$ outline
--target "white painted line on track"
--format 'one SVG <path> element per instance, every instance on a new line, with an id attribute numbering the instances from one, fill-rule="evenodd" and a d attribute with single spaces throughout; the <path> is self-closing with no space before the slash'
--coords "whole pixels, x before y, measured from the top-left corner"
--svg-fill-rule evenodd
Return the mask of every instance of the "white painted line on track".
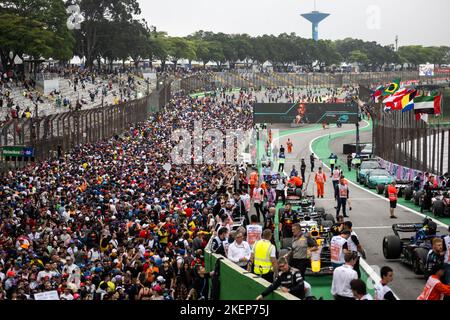
<path id="1" fill-rule="evenodd" d="M 375 283 L 379 283 L 381 280 L 380 275 L 377 274 L 371 266 L 367 263 L 365 259 L 361 258 L 360 259 L 360 265 L 365 271 L 368 275 Z M 311 153 L 314 153 L 312 146 L 316 140 L 318 140 L 325 137 L 330 137 L 330 134 L 326 134 L 318 137 L 314 139 L 310 142 L 309 147 Z M 374 195 L 388 202 L 389 200 L 383 197 L 373 193 L 357 185 L 350 181 L 349 182 L 349 183 L 359 188 L 360 189 L 370 193 L 372 195 Z M 350 133 L 355 132 L 355 129 L 351 130 L 349 130 L 335 133 L 337 134 Z M 364 121 L 367 125 L 359 129 L 364 129 L 370 126 L 370 122 Z M 331 168 L 319 159 L 322 163 L 322 165 L 331 171 Z M 398 296 L 393 292 L 395 297 L 399 300 L 400 300 Z M 409 209 L 410 211 L 415 213 L 413 210 Z M 406 207 L 399 205 L 399 207 L 403 207 L 406 208 Z"/>
<path id="2" fill-rule="evenodd" d="M 371 195 L 379 198 L 385 200 L 383 201 L 389 202 L 389 199 L 387 199 L 383 196 L 379 195 L 368 190 L 349 180 L 348 179 L 349 184 L 353 185 L 359 189 L 371 194 Z M 426 215 L 418 212 L 403 205 L 399 204 L 396 206 L 399 207 L 405 210 L 415 214 L 423 218 L 430 217 Z M 315 141 L 329 136 L 329 134 L 325 135 L 323 135 L 316 138 L 311 141 L 309 147 L 312 154 L 314 151 L 312 147 Z M 443 227 L 447 229 L 448 227 L 449 226 L 436 219 L 433 219 L 433 221 L 442 227 Z M 355 129 L 351 130 L 341 132 L 336 133 L 338 134 L 345 133 L 350 133 L 355 131 Z M 327 168 L 329 170 L 331 170 L 329 166 L 324 163 L 323 162 L 323 166 Z M 365 121 L 367 125 L 361 129 L 367 128 L 367 127 L 371 125 L 366 121 Z"/>

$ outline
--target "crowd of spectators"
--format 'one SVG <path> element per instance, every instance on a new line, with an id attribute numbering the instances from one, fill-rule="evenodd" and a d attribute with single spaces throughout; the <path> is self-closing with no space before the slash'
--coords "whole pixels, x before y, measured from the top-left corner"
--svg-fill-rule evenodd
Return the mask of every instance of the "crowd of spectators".
<path id="1" fill-rule="evenodd" d="M 204 284 L 209 275 L 204 270 L 203 250 L 218 219 L 219 214 L 233 196 L 233 183 L 236 177 L 236 167 L 216 164 L 173 166 L 167 173 L 162 167 L 169 162 L 173 144 L 171 133 L 174 128 L 191 128 L 194 119 L 202 119 L 205 127 L 226 129 L 237 128 L 247 129 L 252 126 L 251 113 L 241 107 L 237 108 L 232 102 L 223 103 L 215 99 L 200 99 L 178 98 L 144 123 L 138 124 L 122 135 L 106 141 L 79 146 L 60 158 L 31 165 L 22 170 L 8 173 L 0 179 L 0 299 L 22 300 L 35 298 L 33 294 L 57 290 L 60 299 L 73 300 L 124 300 L 207 299 Z"/>

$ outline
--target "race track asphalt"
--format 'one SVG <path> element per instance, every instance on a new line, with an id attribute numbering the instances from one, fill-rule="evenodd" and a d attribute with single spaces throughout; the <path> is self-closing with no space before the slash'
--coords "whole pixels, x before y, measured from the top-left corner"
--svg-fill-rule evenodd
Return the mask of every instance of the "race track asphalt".
<path id="1" fill-rule="evenodd" d="M 396 214 L 399 219 L 393 221 L 389 217 L 389 202 L 366 190 L 350 185 L 350 198 L 353 210 L 348 212 L 350 216 L 349 220 L 353 222 L 355 231 L 358 235 L 367 255 L 367 262 L 378 274 L 381 267 L 387 265 L 394 269 L 394 281 L 390 286 L 401 300 L 415 300 L 424 287 L 425 281 L 422 276 L 415 275 L 409 267 L 396 260 L 387 261 L 384 257 L 382 251 L 382 241 L 384 236 L 393 234 L 392 223 L 419 223 L 423 221 L 422 217 L 410 211 L 397 207 Z M 345 125 L 341 128 L 333 128 L 325 130 L 313 126 L 300 129 L 293 129 L 288 126 L 277 125 L 270 128 L 279 129 L 280 143 L 286 147 L 287 138 L 290 138 L 294 145 L 294 152 L 286 156 L 285 172 L 289 174 L 294 164 L 298 170 L 300 166 L 300 158 L 305 157 L 307 165 L 306 179 L 310 176 L 309 158 L 310 154 L 310 142 L 321 136 L 355 130 L 355 125 Z M 335 215 L 333 193 L 331 179 L 326 183 L 325 194 L 325 199 L 317 199 L 317 205 L 325 208 L 326 212 Z M 309 194 L 316 193 L 314 178 L 311 174 L 308 190 Z M 342 152 L 342 146 L 339 141 L 334 141 L 334 145 L 330 148 Z M 349 142 L 355 134 L 351 132 L 346 135 L 345 141 Z M 439 227 L 439 231 L 446 234 L 446 229 Z M 325 172 L 330 176 L 330 171 L 325 168 Z M 316 170 L 320 164 L 316 160 Z M 321 159 L 327 164 L 327 159 Z"/>

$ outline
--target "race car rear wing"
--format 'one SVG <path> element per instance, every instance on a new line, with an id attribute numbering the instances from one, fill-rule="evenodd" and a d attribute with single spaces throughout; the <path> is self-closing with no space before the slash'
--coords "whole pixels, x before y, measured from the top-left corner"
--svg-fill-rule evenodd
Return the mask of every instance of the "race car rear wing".
<path id="1" fill-rule="evenodd" d="M 393 232 L 394 230 L 395 235 L 399 236 L 399 232 L 406 233 L 410 232 L 410 233 L 414 232 L 418 232 L 420 230 L 424 227 L 424 224 L 422 223 L 412 223 L 410 224 L 395 224 L 392 226 Z"/>

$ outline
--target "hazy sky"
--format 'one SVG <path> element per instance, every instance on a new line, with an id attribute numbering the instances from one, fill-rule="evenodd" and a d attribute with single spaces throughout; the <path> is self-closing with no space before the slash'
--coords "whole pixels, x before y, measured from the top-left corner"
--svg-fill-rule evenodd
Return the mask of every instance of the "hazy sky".
<path id="1" fill-rule="evenodd" d="M 166 31 L 172 36 L 184 36 L 199 30 L 229 33 L 246 33 L 252 35 L 289 33 L 294 32 L 303 37 L 311 37 L 311 24 L 299 15 L 314 10 L 314 0 L 308 0 L 139 0 L 142 10 L 142 15 L 151 25 L 155 25 L 158 30 Z M 324 39 L 342 39 L 346 37 L 359 38 L 365 40 L 376 41 L 384 45 L 393 44 L 395 40 L 395 35 L 399 35 L 399 46 L 414 44 L 419 44 L 427 46 L 436 45 L 450 45 L 450 0 L 317 0 L 317 10 L 332 14 L 319 25 L 319 38 Z"/>

